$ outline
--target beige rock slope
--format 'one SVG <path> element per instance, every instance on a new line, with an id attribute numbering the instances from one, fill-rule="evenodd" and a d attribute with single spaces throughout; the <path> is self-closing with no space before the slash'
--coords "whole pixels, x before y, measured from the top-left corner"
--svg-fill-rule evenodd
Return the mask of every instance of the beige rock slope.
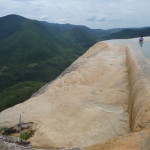
<path id="1" fill-rule="evenodd" d="M 146 65 L 149 65 L 150 63 L 148 59 L 144 57 L 139 48 L 138 43 L 138 39 L 132 39 L 130 40 L 121 40 L 107 41 L 110 43 L 116 43 L 122 45 L 128 46 L 130 49 L 130 51 L 127 47 L 126 52 L 126 59 L 128 71 L 129 79 L 129 97 L 128 110 L 130 118 L 130 127 L 132 132 L 128 135 L 110 139 L 106 142 L 100 142 L 94 145 L 87 147 L 86 146 L 86 150 L 150 150 L 150 88 L 149 90 L 150 81 L 148 77 L 149 70 L 145 70 L 145 68 L 150 68 Z M 150 37 L 146 38 L 145 37 L 145 41 L 150 41 Z M 145 63 L 144 65 L 142 64 Z"/>
<path id="2" fill-rule="evenodd" d="M 23 103 L 15 106 L 0 113 L 0 126 L 11 126 L 17 124 L 20 113 L 24 122 L 33 121 L 36 125 L 36 133 L 31 140 L 34 146 L 43 147 L 79 147 L 91 145 L 101 141 L 105 141 L 115 136 L 127 134 L 129 131 L 129 116 L 127 112 L 128 94 L 128 78 L 126 64 L 126 52 L 125 48 L 107 44 L 105 43 L 98 43 L 91 48 L 81 57 L 76 61 L 72 65 L 66 72 L 68 72 L 60 77 L 52 83 L 48 85 L 43 93 L 35 97 L 34 97 Z"/>
<path id="3" fill-rule="evenodd" d="M 113 150 L 119 150 L 119 145 L 127 145 L 138 149 L 136 143 L 143 140 L 147 148 L 149 146 L 146 141 L 150 137 L 148 133 L 150 116 L 149 111 L 150 111 L 149 98 L 149 90 L 146 85 L 146 82 L 143 78 L 140 72 L 137 64 L 131 56 L 130 51 L 124 46 L 123 46 L 101 42 L 92 47 L 82 56 L 78 59 L 61 75 L 54 81 L 46 86 L 35 96 L 23 103 L 19 104 L 0 113 L 0 126 L 13 126 L 17 124 L 20 113 L 24 122 L 34 122 L 36 131 L 35 135 L 30 140 L 34 147 L 50 148 L 73 147 L 85 147 L 90 150 L 105 149 L 111 149 L 113 143 Z M 135 142 L 128 144 L 132 138 L 137 139 Z M 142 91 L 145 96 L 138 95 Z M 133 135 L 132 131 L 136 131 L 137 133 Z M 142 85 L 145 88 L 137 88 Z M 145 131 L 141 131 L 144 127 Z M 140 134 L 142 138 L 140 141 Z M 133 79 L 137 76 L 136 80 Z M 142 100 L 145 103 L 141 103 Z M 130 129 L 131 125 L 132 132 Z"/>

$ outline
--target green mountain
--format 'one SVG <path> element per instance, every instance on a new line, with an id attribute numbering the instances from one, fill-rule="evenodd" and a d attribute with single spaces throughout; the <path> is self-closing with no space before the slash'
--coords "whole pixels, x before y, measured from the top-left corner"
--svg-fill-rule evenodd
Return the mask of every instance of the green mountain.
<path id="1" fill-rule="evenodd" d="M 123 39 L 134 38 L 142 36 L 150 36 L 150 27 L 147 27 L 143 28 L 133 28 L 129 29 L 131 28 L 127 29 L 122 29 L 121 31 L 113 33 L 108 36 L 102 37 L 105 39 Z"/>
<path id="2" fill-rule="evenodd" d="M 54 79 L 76 59 L 82 54 L 91 46 L 98 41 L 97 37 L 95 35 L 85 31 L 77 26 L 67 27 L 65 28 L 61 27 L 61 28 L 56 25 L 29 19 L 16 15 L 8 15 L 0 18 L 0 107 L 0 111 L 5 109 L 25 100 L 31 96 L 35 91 L 46 83 Z M 19 89 L 22 96 L 17 96 L 18 94 Z M 27 83 L 30 83 L 28 88 Z"/>
<path id="3" fill-rule="evenodd" d="M 23 102 L 27 99 L 42 86 L 46 83 L 55 79 L 63 71 L 76 59 L 86 51 L 90 47 L 98 41 L 107 39 L 122 38 L 128 38 L 137 37 L 141 35 L 148 36 L 150 35 L 150 28 L 137 28 L 127 29 L 119 28 L 106 30 L 98 29 L 91 29 L 85 26 L 78 25 L 49 23 L 47 22 L 28 19 L 21 16 L 15 15 L 7 15 L 9 16 L 0 17 L 0 111 L 19 103 Z"/>

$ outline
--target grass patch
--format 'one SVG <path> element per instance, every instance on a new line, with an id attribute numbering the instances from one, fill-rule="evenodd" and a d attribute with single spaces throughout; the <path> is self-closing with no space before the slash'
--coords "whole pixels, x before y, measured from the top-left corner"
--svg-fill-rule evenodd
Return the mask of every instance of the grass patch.
<path id="1" fill-rule="evenodd" d="M 0 133 L 3 135 L 10 135 L 15 133 L 19 133 L 18 132 L 14 127 L 7 128 L 9 127 L 1 127 L 0 129 Z"/>
<path id="2" fill-rule="evenodd" d="M 19 138 L 22 140 L 27 140 L 34 135 L 34 130 L 27 130 L 29 131 L 25 131 L 20 134 Z"/>
<path id="3" fill-rule="evenodd" d="M 0 129 L 0 133 L 3 135 L 9 135 L 10 133 L 9 132 L 9 128 L 5 127 L 1 127 Z"/>

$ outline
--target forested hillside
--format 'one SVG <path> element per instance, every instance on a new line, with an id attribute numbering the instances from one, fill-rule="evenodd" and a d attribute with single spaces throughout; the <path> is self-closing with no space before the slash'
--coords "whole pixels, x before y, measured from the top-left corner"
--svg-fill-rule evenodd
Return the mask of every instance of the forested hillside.
<path id="1" fill-rule="evenodd" d="M 24 101 L 29 98 L 32 94 L 45 84 L 53 80 L 63 71 L 75 60 L 80 56 L 90 47 L 97 42 L 102 40 L 118 38 L 128 38 L 137 37 L 141 35 L 147 36 L 150 35 L 150 28 L 122 29 L 111 29 L 107 30 L 97 29 L 91 29 L 85 26 L 66 24 L 57 24 L 34 20 L 28 19 L 21 16 L 15 15 L 8 15 L 0 18 L 0 111 L 1 111 L 16 104 Z"/>
<path id="2" fill-rule="evenodd" d="M 0 111 L 15 104 L 23 101 L 30 97 L 35 91 L 46 83 L 54 79 L 66 68 L 77 58 L 86 51 L 88 47 L 92 46 L 97 40 L 95 36 L 80 29 L 75 27 L 65 30 L 60 30 L 56 27 L 49 24 L 45 24 L 44 22 L 41 22 L 24 18 L 20 16 L 14 15 L 10 15 L 5 17 L 0 18 L 0 94 L 0 102 L 1 104 Z M 21 89 L 21 95 L 23 96 L 18 96 L 18 88 Z M 28 89 L 26 93 L 27 87 Z M 3 105 L 6 104 L 6 106 Z"/>

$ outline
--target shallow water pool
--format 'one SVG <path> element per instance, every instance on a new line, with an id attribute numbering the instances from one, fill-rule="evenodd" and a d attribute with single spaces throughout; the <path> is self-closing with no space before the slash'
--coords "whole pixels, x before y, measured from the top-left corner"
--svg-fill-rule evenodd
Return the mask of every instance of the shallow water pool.
<path id="1" fill-rule="evenodd" d="M 141 49 L 145 57 L 146 57 L 150 58 L 150 42 L 144 42 L 142 48 Z"/>
<path id="2" fill-rule="evenodd" d="M 118 45 L 126 46 L 131 50 L 132 54 L 136 59 L 139 65 L 143 71 L 144 72 L 144 76 L 148 79 L 149 83 L 150 86 L 150 37 L 145 37 L 144 40 L 142 47 L 141 46 L 139 42 L 139 38 L 129 39 L 121 39 L 111 40 L 107 41 L 107 42 L 115 44 L 120 44 Z"/>

